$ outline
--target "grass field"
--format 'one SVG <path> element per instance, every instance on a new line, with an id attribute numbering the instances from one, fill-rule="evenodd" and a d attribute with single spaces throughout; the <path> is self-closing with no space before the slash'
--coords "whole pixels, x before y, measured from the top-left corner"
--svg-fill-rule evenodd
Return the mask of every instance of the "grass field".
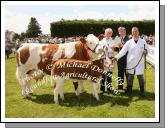
<path id="1" fill-rule="evenodd" d="M 130 98 L 122 94 L 118 96 L 112 94 L 108 95 L 106 92 L 104 95 L 100 95 L 100 102 L 97 102 L 92 95 L 92 90 L 88 82 L 84 82 L 84 86 L 88 92 L 86 93 L 81 93 L 80 97 L 75 97 L 73 85 L 71 81 L 66 81 L 64 89 L 65 95 L 65 101 L 60 103 L 59 105 L 54 104 L 53 95 L 53 88 L 51 87 L 49 82 L 44 84 L 41 86 L 35 89 L 33 94 L 25 100 L 21 94 L 21 89 L 15 76 L 16 68 L 16 64 L 14 55 L 11 55 L 11 58 L 5 60 L 5 90 L 6 88 L 5 95 L 6 95 L 5 100 L 5 107 L 6 113 L 5 111 L 6 118 L 154 118 L 155 114 L 155 93 L 154 95 L 155 87 L 155 76 L 154 69 L 150 68 L 147 72 L 146 79 L 147 86 L 146 87 L 147 93 L 146 91 L 147 96 L 144 98 L 140 97 L 140 93 L 138 84 L 137 77 L 135 77 L 133 88 L 133 94 Z M 114 83 L 113 87 L 116 87 L 116 82 L 112 82 Z M 114 75 L 117 76 L 116 72 L 114 72 Z"/>

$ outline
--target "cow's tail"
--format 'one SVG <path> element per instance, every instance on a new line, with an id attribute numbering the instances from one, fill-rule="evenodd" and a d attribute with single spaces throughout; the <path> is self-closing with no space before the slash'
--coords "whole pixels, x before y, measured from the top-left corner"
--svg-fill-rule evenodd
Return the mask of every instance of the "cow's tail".
<path id="1" fill-rule="evenodd" d="M 20 66 L 19 59 L 19 54 L 17 50 L 16 53 L 16 60 L 17 66 Z"/>
<path id="2" fill-rule="evenodd" d="M 19 71 L 19 67 L 17 67 L 16 70 L 16 77 L 19 82 L 20 85 L 22 85 L 22 77 Z"/>
<path id="3" fill-rule="evenodd" d="M 51 77 L 50 81 L 52 82 L 50 82 L 52 87 L 54 86 L 54 77 L 51 69 L 51 74 L 50 79 Z"/>
<path id="4" fill-rule="evenodd" d="M 16 77 L 18 80 L 21 86 L 21 74 L 19 70 L 20 65 L 19 60 L 19 51 L 17 49 L 16 54 L 16 62 L 17 66 L 16 71 Z"/>

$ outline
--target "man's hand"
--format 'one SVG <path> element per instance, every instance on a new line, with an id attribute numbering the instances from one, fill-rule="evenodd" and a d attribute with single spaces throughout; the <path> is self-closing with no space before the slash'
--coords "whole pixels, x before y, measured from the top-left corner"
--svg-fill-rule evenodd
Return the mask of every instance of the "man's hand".
<path id="1" fill-rule="evenodd" d="M 113 63 L 118 60 L 114 57 L 111 58 L 112 63 Z"/>
<path id="2" fill-rule="evenodd" d="M 147 49 L 146 48 L 143 52 L 144 55 L 147 55 L 148 53 Z"/>
<path id="3" fill-rule="evenodd" d="M 119 48 L 122 48 L 123 46 L 123 44 L 121 42 L 119 45 Z"/>
<path id="4" fill-rule="evenodd" d="M 114 45 L 114 48 L 122 48 L 123 46 L 123 44 L 121 43 Z"/>
<path id="5" fill-rule="evenodd" d="M 113 51 L 115 48 L 113 45 L 109 45 L 109 49 L 110 47 Z"/>

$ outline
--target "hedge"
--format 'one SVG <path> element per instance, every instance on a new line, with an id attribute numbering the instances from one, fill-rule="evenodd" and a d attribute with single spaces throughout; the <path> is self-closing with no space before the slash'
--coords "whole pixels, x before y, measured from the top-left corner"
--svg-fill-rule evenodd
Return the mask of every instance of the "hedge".
<path id="1" fill-rule="evenodd" d="M 104 31 L 104 30 L 109 27 L 113 29 L 113 34 L 114 36 L 117 35 L 118 31 L 118 27 L 123 26 L 126 28 L 128 36 L 130 33 L 131 35 L 131 29 L 133 26 L 137 26 L 139 28 L 140 32 L 140 34 L 144 34 L 148 35 L 156 33 L 155 32 L 155 21 L 153 20 L 134 21 L 122 21 L 104 20 L 97 20 L 99 21 L 93 20 L 66 20 L 62 19 L 62 20 L 55 22 L 50 23 L 51 27 L 50 29 L 52 38 L 53 37 L 61 37 L 78 36 L 85 36 L 91 33 L 95 33 L 93 34 L 98 35 L 105 32 Z"/>

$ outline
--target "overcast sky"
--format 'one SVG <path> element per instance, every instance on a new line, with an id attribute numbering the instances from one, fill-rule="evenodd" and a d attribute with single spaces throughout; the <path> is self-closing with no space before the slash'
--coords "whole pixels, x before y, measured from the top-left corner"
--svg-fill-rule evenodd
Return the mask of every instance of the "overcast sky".
<path id="1" fill-rule="evenodd" d="M 13 31 L 17 33 L 25 32 L 26 30 L 31 17 L 35 17 L 41 26 L 42 33 L 45 34 L 49 34 L 50 32 L 50 23 L 56 21 L 60 20 L 61 18 L 66 19 L 71 19 L 69 20 L 76 19 L 88 19 L 88 18 L 97 20 L 100 19 L 106 19 L 121 20 L 119 19 L 126 20 L 132 20 L 155 19 L 155 10 L 154 6 L 148 5 L 142 6 L 144 5 L 74 5 L 76 6 L 68 5 L 8 5 L 6 6 L 5 7 L 5 30 L 9 29 L 7 30 Z"/>

